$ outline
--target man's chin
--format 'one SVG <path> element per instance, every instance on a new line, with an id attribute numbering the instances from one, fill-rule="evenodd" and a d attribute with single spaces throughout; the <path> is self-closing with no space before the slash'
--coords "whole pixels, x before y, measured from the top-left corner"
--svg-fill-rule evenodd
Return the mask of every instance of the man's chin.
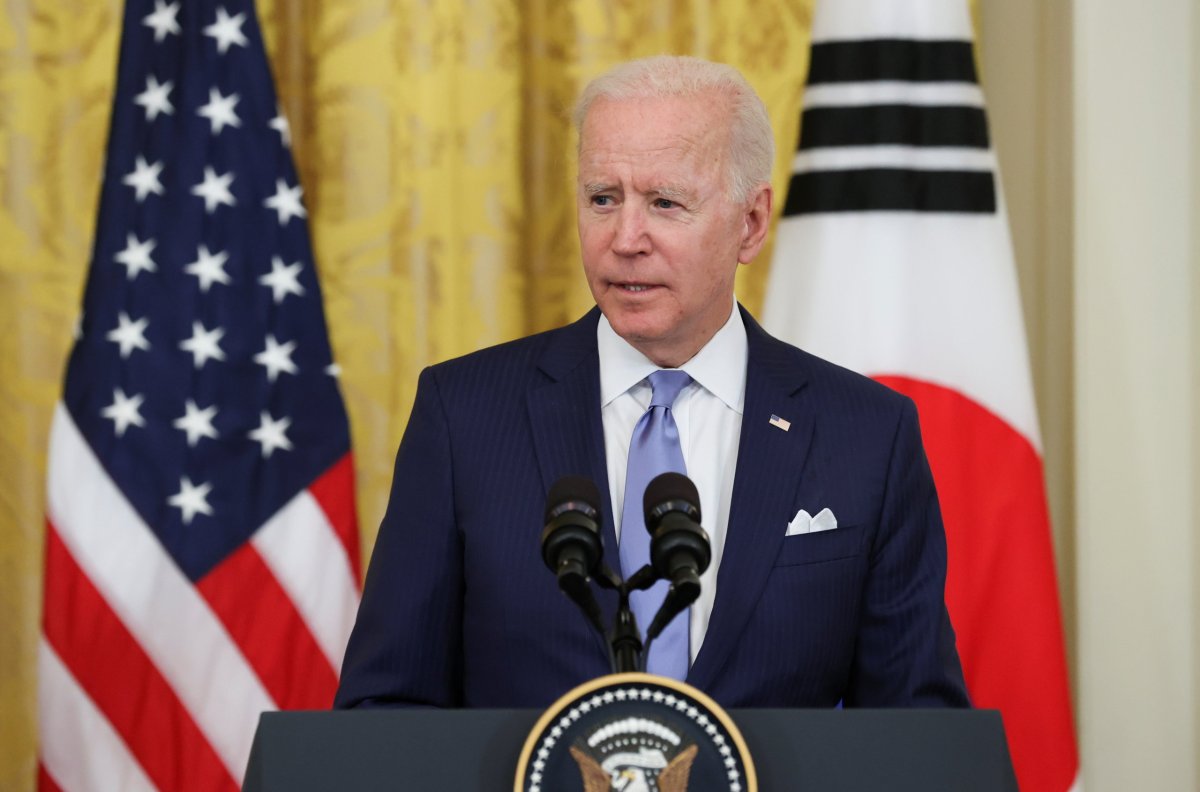
<path id="1" fill-rule="evenodd" d="M 642 345 L 652 345 L 662 340 L 665 335 L 665 331 L 661 324 L 652 321 L 650 317 L 630 316 L 622 312 L 613 312 L 617 315 L 605 313 L 616 334 L 636 348 L 640 349 Z"/>
<path id="2" fill-rule="evenodd" d="M 643 322 L 633 322 L 617 323 L 609 319 L 615 333 L 631 346 L 659 366 L 665 368 L 675 368 L 683 361 L 674 361 L 677 354 L 667 328 L 659 324 Z"/>

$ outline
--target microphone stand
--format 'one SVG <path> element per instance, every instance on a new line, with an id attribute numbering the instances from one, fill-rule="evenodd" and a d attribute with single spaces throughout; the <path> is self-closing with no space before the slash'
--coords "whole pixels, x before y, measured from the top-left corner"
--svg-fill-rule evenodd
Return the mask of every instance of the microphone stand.
<path id="1" fill-rule="evenodd" d="M 590 624 L 606 642 L 613 673 L 644 671 L 651 643 L 673 619 L 698 598 L 701 588 L 699 576 L 709 565 L 711 553 L 708 537 L 700 525 L 699 497 L 693 483 L 679 473 L 663 473 L 647 485 L 645 519 L 652 532 L 650 552 L 653 560 L 624 580 L 603 562 L 597 529 L 598 509 L 590 503 L 600 501 L 594 484 L 587 480 L 561 479 L 552 490 L 552 495 L 576 488 L 592 496 L 581 504 L 553 497 L 542 539 L 544 560 L 557 573 L 560 588 L 582 609 Z M 670 579 L 670 586 L 643 639 L 629 602 L 631 592 L 648 589 L 660 579 Z M 617 591 L 618 603 L 613 630 L 605 634 L 601 611 L 589 585 L 593 576 L 600 587 Z M 556 532 L 564 526 L 573 530 L 565 535 Z"/>
<path id="2" fill-rule="evenodd" d="M 642 661 L 643 643 L 636 619 L 629 605 L 629 596 L 632 591 L 645 590 L 654 584 L 658 578 L 651 565 L 645 565 L 624 582 L 608 566 L 603 566 L 595 577 L 599 587 L 617 591 L 618 603 L 613 630 L 606 636 L 610 651 L 610 665 L 614 673 L 636 672 L 644 669 Z"/>

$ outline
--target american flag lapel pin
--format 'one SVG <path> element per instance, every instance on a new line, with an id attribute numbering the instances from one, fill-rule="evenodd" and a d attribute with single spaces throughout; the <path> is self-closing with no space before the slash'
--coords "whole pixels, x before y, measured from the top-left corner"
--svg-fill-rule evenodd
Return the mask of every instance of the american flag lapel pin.
<path id="1" fill-rule="evenodd" d="M 790 429 L 790 421 L 784 419 L 776 415 L 772 414 L 769 420 L 769 424 L 786 432 Z"/>

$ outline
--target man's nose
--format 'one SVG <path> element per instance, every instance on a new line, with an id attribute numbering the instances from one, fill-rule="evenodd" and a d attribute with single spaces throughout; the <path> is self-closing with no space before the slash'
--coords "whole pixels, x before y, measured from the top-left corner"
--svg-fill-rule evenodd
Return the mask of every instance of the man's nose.
<path id="1" fill-rule="evenodd" d="M 649 252 L 651 247 L 644 215 L 641 209 L 636 206 L 631 202 L 627 202 L 621 208 L 616 220 L 616 227 L 612 247 L 614 252 L 623 256 L 634 256 Z"/>

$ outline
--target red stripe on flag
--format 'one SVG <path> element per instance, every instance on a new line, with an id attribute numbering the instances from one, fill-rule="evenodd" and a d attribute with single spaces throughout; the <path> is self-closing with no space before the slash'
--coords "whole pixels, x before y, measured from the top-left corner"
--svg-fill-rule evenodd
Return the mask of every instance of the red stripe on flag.
<path id="1" fill-rule="evenodd" d="M 307 488 L 320 506 L 346 550 L 354 576 L 355 583 L 361 587 L 361 567 L 359 538 L 355 499 L 353 455 L 348 452 Z"/>
<path id="2" fill-rule="evenodd" d="M 153 783 L 162 789 L 238 790 L 237 784 L 165 679 L 72 557 L 53 525 L 47 522 L 45 597 L 43 622 L 45 637 L 69 670 L 123 740 Z"/>
<path id="3" fill-rule="evenodd" d="M 331 707 L 337 684 L 337 676 L 315 640 L 305 621 L 251 543 L 246 543 L 197 582 L 197 588 L 221 620 L 280 709 L 326 709 Z"/>
<path id="4" fill-rule="evenodd" d="M 43 765 L 39 762 L 38 766 L 37 785 L 38 792 L 62 792 L 61 788 L 56 784 Z"/>
<path id="5" fill-rule="evenodd" d="M 1020 788 L 1032 792 L 1067 790 L 1075 778 L 1078 762 L 1070 704 L 1054 561 L 1041 458 L 1033 446 L 1002 419 L 956 391 L 905 377 L 876 377 L 881 382 L 908 395 L 918 406 L 924 443 L 936 483 L 946 529 L 949 558 L 946 597 L 968 686 L 976 706 L 1001 709 Z"/>

